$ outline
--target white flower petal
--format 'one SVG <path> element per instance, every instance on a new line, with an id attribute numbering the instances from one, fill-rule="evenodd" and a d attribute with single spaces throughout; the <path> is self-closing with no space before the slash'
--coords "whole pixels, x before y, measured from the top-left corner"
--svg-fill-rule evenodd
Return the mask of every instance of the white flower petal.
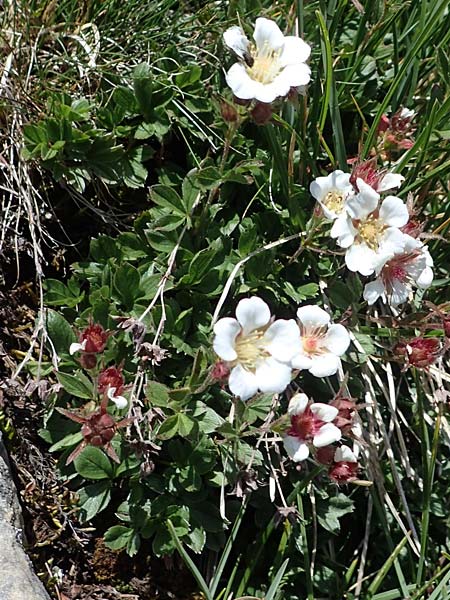
<path id="1" fill-rule="evenodd" d="M 373 281 L 366 284 L 364 288 L 363 297 L 367 301 L 369 305 L 373 305 L 379 298 L 385 295 L 385 287 L 382 278 L 378 278 Z"/>
<path id="2" fill-rule="evenodd" d="M 264 335 L 263 340 L 266 350 L 276 359 L 282 362 L 289 362 L 295 354 L 301 350 L 301 343 L 299 327 L 294 319 L 287 320 L 279 319 L 274 322 L 267 330 Z"/>
<path id="3" fill-rule="evenodd" d="M 347 211 L 353 219 L 364 219 L 377 208 L 378 203 L 380 196 L 375 190 L 360 178 L 357 178 L 357 184 L 359 191 L 359 193 L 349 198 L 347 204 Z"/>
<path id="4" fill-rule="evenodd" d="M 291 366 L 295 369 L 303 370 L 308 369 L 312 366 L 312 361 L 310 357 L 303 352 L 301 352 L 297 354 L 291 359 Z"/>
<path id="5" fill-rule="evenodd" d="M 400 198 L 393 196 L 387 196 L 381 204 L 379 216 L 381 220 L 385 222 L 388 226 L 395 227 L 402 227 L 408 222 L 409 218 L 408 208 Z"/>
<path id="6" fill-rule="evenodd" d="M 397 227 L 389 227 L 385 230 L 383 239 L 381 241 L 379 249 L 379 255 L 388 254 L 386 253 L 400 254 L 404 252 L 406 240 L 406 235 L 400 231 Z"/>
<path id="7" fill-rule="evenodd" d="M 320 327 L 327 325 L 330 321 L 330 315 L 323 309 L 316 305 L 308 305 L 300 307 L 297 311 L 297 315 L 302 324 L 305 328 L 309 328 Z"/>
<path id="8" fill-rule="evenodd" d="M 285 436 L 283 439 L 283 443 L 287 453 L 291 458 L 295 462 L 300 462 L 308 458 L 309 454 L 309 449 L 307 444 L 301 441 L 297 438 L 293 436 Z"/>
<path id="9" fill-rule="evenodd" d="M 263 393 L 282 393 L 290 383 L 292 370 L 290 366 L 280 362 L 270 357 L 259 364 L 256 369 L 255 374 L 258 387 Z"/>
<path id="10" fill-rule="evenodd" d="M 401 281 L 394 279 L 391 283 L 391 289 L 389 297 L 390 304 L 395 307 L 403 303 L 408 299 L 409 293 L 411 289 L 409 285 Z"/>
<path id="11" fill-rule="evenodd" d="M 275 85 L 281 89 L 288 87 L 287 92 L 278 94 L 279 96 L 286 95 L 291 87 L 295 87 L 304 86 L 308 84 L 310 80 L 311 70 L 306 64 L 301 63 L 294 65 L 289 65 L 284 68 L 275 79 L 272 85 Z"/>
<path id="12" fill-rule="evenodd" d="M 323 345 L 325 347 L 332 353 L 338 356 L 340 356 L 344 354 L 348 348 L 350 343 L 350 338 L 349 334 L 347 330 L 343 325 L 339 324 L 331 324 L 324 338 Z"/>
<path id="13" fill-rule="evenodd" d="M 348 269 L 353 272 L 358 272 L 366 276 L 371 275 L 374 271 L 374 265 L 377 259 L 377 254 L 364 243 L 352 244 L 347 250 L 345 257 L 345 261 Z"/>
<path id="14" fill-rule="evenodd" d="M 72 355 L 76 353 L 84 350 L 86 346 L 87 340 L 85 340 L 81 343 L 74 343 L 70 344 L 69 350 L 69 354 Z"/>
<path id="15" fill-rule="evenodd" d="M 357 458 L 350 448 L 344 445 L 336 449 L 334 457 L 334 462 L 350 462 L 355 463 L 357 462 Z"/>
<path id="16" fill-rule="evenodd" d="M 336 418 L 339 412 L 337 408 L 328 404 L 322 403 L 313 403 L 310 407 L 312 413 L 318 417 L 322 421 L 326 423 L 331 422 Z"/>
<path id="17" fill-rule="evenodd" d="M 239 364 L 231 370 L 228 383 L 230 390 L 234 395 L 239 397 L 244 401 L 255 395 L 258 390 L 258 386 L 257 379 L 254 373 L 248 371 Z"/>
<path id="18" fill-rule="evenodd" d="M 343 248 L 347 248 L 352 245 L 357 234 L 357 229 L 353 225 L 351 220 L 345 212 L 339 216 L 335 221 L 330 231 L 330 235 L 333 239 L 337 239 L 337 243 Z"/>
<path id="19" fill-rule="evenodd" d="M 387 173 L 383 178 L 378 185 L 377 190 L 380 193 L 391 189 L 400 187 L 405 178 L 405 177 L 399 174 L 393 173 Z"/>
<path id="20" fill-rule="evenodd" d="M 223 33 L 223 38 L 226 45 L 235 52 L 236 55 L 243 59 L 248 52 L 249 42 L 242 29 L 238 26 L 232 26 Z"/>
<path id="21" fill-rule="evenodd" d="M 304 412 L 308 404 L 309 400 L 306 394 L 302 393 L 296 393 L 291 399 L 288 406 L 288 415 L 293 416 L 300 414 Z"/>
<path id="22" fill-rule="evenodd" d="M 260 297 L 253 296 L 253 297 L 244 299 L 239 302 L 236 309 L 236 316 L 243 329 L 243 335 L 247 335 L 249 332 L 267 325 L 270 320 L 270 310 L 267 304 Z"/>
<path id="23" fill-rule="evenodd" d="M 281 66 L 296 65 L 299 63 L 303 63 L 307 61 L 311 52 L 311 47 L 299 37 L 293 36 L 285 36 L 284 41 L 283 50 L 280 59 Z"/>
<path id="24" fill-rule="evenodd" d="M 217 355 L 224 360 L 228 361 L 232 361 L 237 358 L 237 354 L 235 350 L 235 341 L 237 336 L 241 330 L 241 327 L 236 319 L 227 317 L 219 320 L 214 326 L 215 337 L 213 341 L 213 348 Z"/>
<path id="25" fill-rule="evenodd" d="M 255 98 L 261 86 L 259 82 L 254 81 L 248 74 L 244 65 L 240 63 L 234 63 L 226 75 L 226 81 L 235 96 L 243 100 L 249 100 Z"/>
<path id="26" fill-rule="evenodd" d="M 107 395 L 109 399 L 110 400 L 120 409 L 121 409 L 125 408 L 128 404 L 128 402 L 126 398 L 122 396 L 117 396 L 115 395 L 116 389 L 115 387 L 110 387 L 109 389 L 108 387 Z"/>
<path id="27" fill-rule="evenodd" d="M 253 37 L 256 43 L 258 52 L 266 47 L 269 50 L 278 50 L 284 46 L 284 36 L 277 24 L 273 21 L 263 17 L 260 17 L 256 19 Z"/>
<path id="28" fill-rule="evenodd" d="M 322 377 L 329 376 L 335 374 L 338 370 L 340 366 L 341 362 L 338 356 L 335 355 L 335 354 L 329 353 L 318 355 L 312 357 L 312 364 L 308 371 L 312 374 L 317 377 Z"/>
<path id="29" fill-rule="evenodd" d="M 265 84 L 260 83 L 256 81 L 258 87 L 255 92 L 255 99 L 262 103 L 269 104 L 273 102 L 276 98 L 285 96 L 289 93 L 291 85 L 287 80 L 282 77 L 282 74 L 279 74 L 271 83 Z"/>
<path id="30" fill-rule="evenodd" d="M 434 274 L 433 276 L 433 271 L 431 267 L 427 266 L 422 272 L 416 281 L 417 286 L 420 288 L 424 289 L 428 288 L 431 284 L 433 280 Z"/>
<path id="31" fill-rule="evenodd" d="M 331 423 L 327 423 L 321 427 L 318 433 L 314 436 L 313 441 L 313 445 L 317 448 L 325 447 L 341 439 L 341 430 Z"/>

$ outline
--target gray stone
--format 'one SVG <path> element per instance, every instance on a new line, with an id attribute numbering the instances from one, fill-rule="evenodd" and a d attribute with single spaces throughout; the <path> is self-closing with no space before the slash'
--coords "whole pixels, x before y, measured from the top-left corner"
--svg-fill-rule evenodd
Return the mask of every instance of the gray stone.
<path id="1" fill-rule="evenodd" d="M 0 433 L 0 600 L 50 600 L 42 584 L 33 571 L 33 567 L 24 550 L 21 542 L 22 538 L 23 525 L 21 511 L 16 490 L 10 473 L 6 451 L 2 442 Z"/>

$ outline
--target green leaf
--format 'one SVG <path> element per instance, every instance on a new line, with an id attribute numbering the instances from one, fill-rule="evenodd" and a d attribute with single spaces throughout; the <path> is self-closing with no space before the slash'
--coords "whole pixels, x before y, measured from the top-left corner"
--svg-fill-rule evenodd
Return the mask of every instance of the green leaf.
<path id="1" fill-rule="evenodd" d="M 100 481 L 100 482 L 87 486 L 79 491 L 80 517 L 82 523 L 89 521 L 108 506 L 111 498 L 111 481 Z"/>
<path id="2" fill-rule="evenodd" d="M 161 407 L 167 407 L 169 403 L 170 398 L 168 389 L 164 385 L 159 383 L 155 381 L 149 381 L 146 387 L 146 396 L 149 401 L 153 405 Z"/>
<path id="3" fill-rule="evenodd" d="M 63 449 L 68 448 L 77 444 L 83 440 L 83 436 L 80 430 L 79 432 L 71 433 L 67 435 L 63 438 L 54 444 L 49 448 L 49 452 L 54 452 Z"/>
<path id="4" fill-rule="evenodd" d="M 198 427 L 197 422 L 193 419 L 187 415 L 183 413 L 178 413 L 178 433 L 183 437 L 187 437 L 194 432 Z"/>
<path id="5" fill-rule="evenodd" d="M 193 529 L 189 534 L 186 540 L 186 544 L 190 547 L 193 552 L 197 554 L 201 553 L 204 547 L 206 540 L 206 533 L 204 529 L 200 526 Z"/>
<path id="6" fill-rule="evenodd" d="M 76 336 L 71 326 L 61 314 L 53 310 L 47 310 L 45 314 L 46 320 L 46 329 L 54 348 L 58 355 L 64 354 L 68 354 L 70 345 L 76 341 Z"/>
<path id="7" fill-rule="evenodd" d="M 183 203 L 182 199 L 176 191 L 172 188 L 164 185 L 159 184 L 152 186 L 150 193 L 150 198 L 158 205 L 165 208 L 168 208 L 171 212 L 183 217 L 187 217 L 188 215 Z"/>
<path id="8" fill-rule="evenodd" d="M 104 539 L 105 545 L 109 548 L 113 550 L 118 550 L 123 548 L 127 546 L 132 537 L 134 532 L 131 528 L 120 525 L 115 526 L 111 527 L 105 532 Z"/>
<path id="9" fill-rule="evenodd" d="M 117 270 L 114 279 L 114 286 L 119 295 L 121 302 L 128 310 L 132 309 L 136 298 L 140 296 L 140 276 L 138 270 L 128 263 L 124 263 Z"/>
<path id="10" fill-rule="evenodd" d="M 177 435 L 179 423 L 178 419 L 178 415 L 172 415 L 165 420 L 161 425 L 158 431 L 157 437 L 163 440 L 167 440 Z"/>
<path id="11" fill-rule="evenodd" d="M 113 475 L 113 468 L 110 461 L 103 451 L 96 447 L 91 446 L 87 446 L 78 457 L 74 460 L 75 469 L 82 477 L 95 480 L 109 478 L 107 479 L 112 479 Z"/>
<path id="12" fill-rule="evenodd" d="M 342 493 L 338 493 L 337 495 L 328 499 L 318 501 L 318 520 L 322 527 L 323 527 L 328 531 L 335 534 L 340 531 L 340 524 L 339 519 L 345 515 L 354 512 L 354 505 L 353 501 Z"/>
<path id="13" fill-rule="evenodd" d="M 75 306 L 83 300 L 85 294 L 80 292 L 79 288 L 74 287 L 74 283 L 72 279 L 72 289 L 70 289 L 65 284 L 58 280 L 52 279 L 46 279 L 44 284 L 46 289 L 45 298 L 45 302 L 47 305 L 58 306 L 66 306 L 70 308 Z"/>
<path id="14" fill-rule="evenodd" d="M 134 68 L 133 73 L 133 86 L 139 109 L 144 117 L 146 121 L 150 121 L 152 110 L 153 78 L 152 72 L 150 66 L 146 63 L 141 63 Z"/>
<path id="15" fill-rule="evenodd" d="M 59 382 L 63 387 L 66 392 L 76 397 L 84 399 L 93 399 L 94 391 L 92 382 L 85 374 L 80 371 L 78 371 L 76 375 L 72 375 L 61 372 L 57 373 L 57 378 Z"/>

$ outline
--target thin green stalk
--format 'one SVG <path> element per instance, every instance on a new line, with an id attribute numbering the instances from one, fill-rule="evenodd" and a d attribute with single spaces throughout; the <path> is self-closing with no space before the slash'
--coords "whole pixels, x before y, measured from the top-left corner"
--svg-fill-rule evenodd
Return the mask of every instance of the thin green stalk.
<path id="1" fill-rule="evenodd" d="M 330 116 L 332 127 L 334 145 L 338 166 L 344 171 L 348 171 L 347 162 L 347 157 L 341 119 L 337 92 L 334 77 L 331 45 L 325 21 L 321 12 L 316 10 L 316 16 L 318 20 L 322 35 L 321 45 L 322 47 L 322 56 L 325 73 L 325 95 L 322 105 L 322 111 L 319 123 L 319 129 L 322 134 L 325 123 L 329 105 Z"/>
<path id="2" fill-rule="evenodd" d="M 307 600 L 314 600 L 314 595 L 312 579 L 311 572 L 311 566 L 306 530 L 304 516 L 304 511 L 302 498 L 300 493 L 297 493 L 297 507 L 299 512 L 300 518 L 299 524 L 301 535 L 301 543 L 302 551 L 304 559 L 304 565 L 306 580 Z"/>
<path id="3" fill-rule="evenodd" d="M 372 598 L 374 594 L 380 586 L 386 577 L 393 564 L 406 544 L 408 540 L 408 536 L 405 536 L 399 543 L 395 548 L 386 561 L 369 587 L 367 593 L 368 597 Z"/>
<path id="4" fill-rule="evenodd" d="M 441 418 L 440 413 L 437 415 L 430 454 L 430 444 L 427 426 L 424 417 L 423 419 L 424 411 L 423 396 L 421 387 L 420 374 L 416 368 L 415 375 L 417 402 L 417 408 L 418 416 L 421 427 L 422 468 L 423 472 L 423 495 L 422 514 L 421 537 L 421 548 L 417 572 L 416 582 L 418 586 L 422 584 L 424 576 L 428 541 L 428 535 L 430 515 L 430 508 L 431 496 L 439 439 L 439 434 Z"/>
<path id="5" fill-rule="evenodd" d="M 273 124 L 267 124 L 263 130 L 267 143 L 272 154 L 273 159 L 280 182 L 282 193 L 286 203 L 289 197 L 288 170 L 286 153 L 281 146 L 280 142 Z"/>
<path id="6" fill-rule="evenodd" d="M 237 597 L 241 596 L 245 590 L 252 574 L 264 549 L 267 542 L 275 528 L 275 524 L 273 518 L 272 518 L 260 533 L 254 545 L 255 551 L 250 562 L 247 566 L 242 577 L 236 593 Z M 289 495 L 286 500 L 288 507 L 292 504 L 299 493 L 308 486 L 311 481 L 323 470 L 324 466 L 316 466 L 305 479 L 296 483 L 292 491 Z"/>
<path id="7" fill-rule="evenodd" d="M 397 76 L 392 82 L 382 101 L 376 114 L 370 130 L 367 136 L 366 142 L 362 151 L 362 158 L 366 157 L 372 149 L 381 117 L 385 112 L 394 94 L 406 75 L 407 71 L 417 55 L 429 40 L 430 37 L 434 35 L 435 27 L 435 22 L 441 15 L 448 6 L 448 2 L 443 0 L 440 2 L 436 2 L 429 14 L 429 18 L 424 29 L 420 33 L 415 41 L 410 47 L 406 56 L 398 72 Z"/>

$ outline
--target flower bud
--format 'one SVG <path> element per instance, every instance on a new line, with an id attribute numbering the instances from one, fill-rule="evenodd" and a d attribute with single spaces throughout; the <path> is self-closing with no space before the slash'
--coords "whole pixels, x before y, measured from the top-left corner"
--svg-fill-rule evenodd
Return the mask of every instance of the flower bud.
<path id="1" fill-rule="evenodd" d="M 221 99 L 220 105 L 221 115 L 225 122 L 229 123 L 237 121 L 238 115 L 235 107 L 231 104 Z"/>
<path id="2" fill-rule="evenodd" d="M 357 474 L 359 466 L 357 462 L 340 461 L 335 463 L 331 467 L 328 472 L 329 477 L 336 483 L 339 484 L 351 483 L 357 479 Z"/>
<path id="3" fill-rule="evenodd" d="M 215 363 L 215 364 L 211 372 L 211 376 L 215 381 L 222 382 L 227 382 L 230 372 L 229 368 L 224 361 L 219 361 Z"/>
<path id="4" fill-rule="evenodd" d="M 439 340 L 435 338 L 426 338 L 418 337 L 405 342 L 399 342 L 394 349 L 394 353 L 400 358 L 402 358 L 407 361 L 408 366 L 411 366 L 419 368 L 425 368 L 433 364 L 437 359 L 441 353 L 441 345 Z"/>
<path id="5" fill-rule="evenodd" d="M 254 122 L 258 125 L 264 125 L 268 123 L 271 119 L 273 113 L 271 104 L 264 103 L 260 102 L 257 102 L 253 109 L 250 112 L 252 118 Z"/>
<path id="6" fill-rule="evenodd" d="M 89 370 L 95 368 L 97 363 L 97 359 L 95 354 L 90 354 L 84 353 L 80 356 L 79 361 L 80 365 L 85 369 Z"/>
<path id="7" fill-rule="evenodd" d="M 123 389 L 124 382 L 122 374 L 121 369 L 114 366 L 111 366 L 102 371 L 99 375 L 98 380 L 98 390 L 101 394 L 106 392 L 110 388 L 115 388 L 115 395 L 120 395 Z"/>
<path id="8" fill-rule="evenodd" d="M 80 335 L 80 342 L 83 346 L 83 351 L 89 354 L 97 354 L 105 349 L 106 343 L 108 339 L 108 335 L 101 325 L 94 323 L 88 326 Z"/>

